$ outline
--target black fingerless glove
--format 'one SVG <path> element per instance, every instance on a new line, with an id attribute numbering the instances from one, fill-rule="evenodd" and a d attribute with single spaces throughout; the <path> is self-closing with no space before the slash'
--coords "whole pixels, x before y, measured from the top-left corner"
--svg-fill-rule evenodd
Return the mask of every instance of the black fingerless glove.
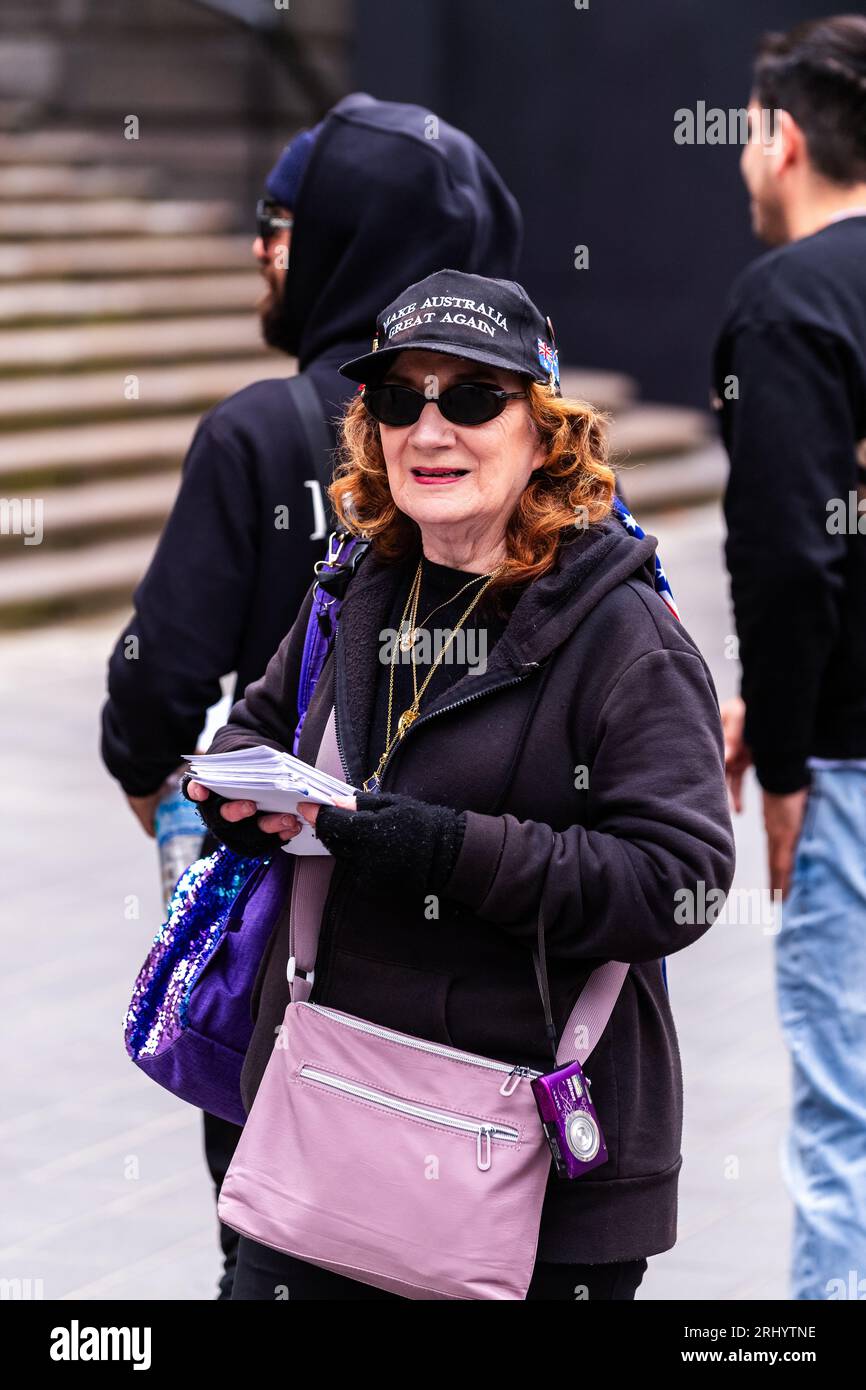
<path id="1" fill-rule="evenodd" d="M 259 857 L 273 854 L 283 843 L 276 834 L 270 834 L 261 830 L 257 822 L 257 814 L 239 822 L 228 822 L 221 814 L 221 808 L 230 800 L 211 790 L 207 799 L 202 802 L 194 801 L 187 793 L 188 784 L 193 778 L 187 773 L 181 780 L 181 792 L 195 806 L 205 824 L 213 835 L 235 853 L 242 856 Z"/>
<path id="2" fill-rule="evenodd" d="M 355 794 L 357 811 L 327 806 L 320 807 L 315 827 L 317 836 L 334 857 L 352 866 L 361 874 L 368 873 L 402 883 L 411 888 L 437 891 L 445 884 L 456 863 L 465 830 L 465 815 L 447 807 L 420 801 L 406 795 L 359 792 Z"/>

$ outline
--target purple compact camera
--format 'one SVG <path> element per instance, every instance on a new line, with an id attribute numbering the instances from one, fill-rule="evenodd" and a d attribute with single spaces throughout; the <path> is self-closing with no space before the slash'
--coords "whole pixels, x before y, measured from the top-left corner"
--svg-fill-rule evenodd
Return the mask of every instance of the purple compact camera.
<path id="1" fill-rule="evenodd" d="M 594 1106 L 589 1095 L 589 1085 L 579 1062 L 575 1060 L 553 1072 L 533 1078 L 530 1083 L 559 1178 L 576 1178 L 607 1161 L 608 1154 Z"/>

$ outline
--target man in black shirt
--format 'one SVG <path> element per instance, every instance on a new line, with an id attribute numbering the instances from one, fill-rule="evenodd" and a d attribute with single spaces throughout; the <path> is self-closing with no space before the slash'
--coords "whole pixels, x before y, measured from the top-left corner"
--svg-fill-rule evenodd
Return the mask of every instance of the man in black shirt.
<path id="1" fill-rule="evenodd" d="M 796 1207 L 793 1265 L 794 1298 L 838 1298 L 851 1269 L 866 1271 L 866 762 L 866 17 L 847 16 L 813 22 L 764 39 L 759 49 L 750 106 L 750 136 L 741 160 L 756 233 L 775 249 L 749 266 L 735 285 L 714 360 L 715 394 L 731 468 L 726 495 L 727 555 L 742 667 L 741 698 L 723 708 L 729 785 L 734 809 L 741 810 L 743 773 L 753 762 L 762 791 L 771 885 L 785 900 L 776 953 L 780 1015 L 793 1060 L 794 1117 L 786 1155 L 786 1179 Z"/>

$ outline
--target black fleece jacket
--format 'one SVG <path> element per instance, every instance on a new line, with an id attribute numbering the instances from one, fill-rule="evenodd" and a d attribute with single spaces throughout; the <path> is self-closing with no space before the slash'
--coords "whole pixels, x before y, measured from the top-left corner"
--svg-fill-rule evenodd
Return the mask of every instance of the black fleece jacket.
<path id="1" fill-rule="evenodd" d="M 154 792 L 194 747 L 209 707 L 221 697 L 221 678 L 236 672 L 236 695 L 260 675 L 298 613 L 315 561 L 324 555 L 325 537 L 317 525 L 315 470 L 284 378 L 264 380 L 230 397 L 203 418 L 185 461 L 180 491 L 148 571 L 134 594 L 135 611 L 109 660 L 107 701 L 102 712 L 101 754 L 109 771 L 130 795 Z M 356 93 L 341 100 L 325 118 L 298 194 L 284 305 L 285 341 L 313 382 L 330 429 L 357 388 L 336 373 L 339 364 L 369 349 L 378 311 L 406 286 L 447 265 L 485 275 L 514 278 L 523 228 L 517 205 L 488 159 L 469 137 L 440 120 L 437 140 L 429 140 L 429 111 Z M 274 525 L 288 508 L 288 528 Z"/>
<path id="2" fill-rule="evenodd" d="M 560 1031 L 592 969 L 606 959 L 631 965 L 610 1022 L 589 1056 L 594 1098 L 611 1158 L 580 1182 L 550 1181 L 542 1219 L 538 1258 L 566 1262 L 629 1260 L 667 1249 L 674 1243 L 682 1121 L 682 1076 L 677 1039 L 659 959 L 694 942 L 709 928 L 716 912 L 702 910 L 712 889 L 728 890 L 735 865 L 717 703 L 709 672 L 693 642 L 652 588 L 653 537 L 638 542 L 610 522 L 563 538 L 556 567 L 523 592 L 482 674 L 468 673 L 450 685 L 412 725 L 384 770 L 382 790 L 463 815 L 465 829 L 453 868 L 436 893 L 437 912 L 430 913 L 429 887 L 399 885 L 346 856 L 337 857 L 324 909 L 312 999 L 392 1028 L 510 1062 L 547 1069 L 549 1053 L 532 956 L 543 892 L 552 1010 Z M 298 748 L 301 758 L 314 763 L 332 705 L 346 781 L 355 786 L 368 774 L 367 748 L 376 700 L 381 632 L 415 565 L 384 565 L 371 550 L 349 584 L 335 644 L 313 695 Z M 308 595 L 294 628 L 213 741 L 214 753 L 259 743 L 291 748 L 302 650 L 311 603 Z M 255 1028 L 241 1080 L 246 1105 L 255 1095 L 285 1011 L 288 934 L 281 919 L 265 952 L 254 991 Z"/>

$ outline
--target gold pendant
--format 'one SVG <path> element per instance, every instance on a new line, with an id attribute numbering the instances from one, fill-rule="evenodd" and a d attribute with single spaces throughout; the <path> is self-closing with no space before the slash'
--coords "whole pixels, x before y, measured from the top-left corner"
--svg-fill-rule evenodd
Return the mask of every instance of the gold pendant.
<path id="1" fill-rule="evenodd" d="M 398 736 L 402 737 L 410 726 L 418 717 L 418 711 L 410 708 L 404 711 L 400 716 L 398 721 L 397 730 Z"/>
<path id="2" fill-rule="evenodd" d="M 412 628 L 399 636 L 399 647 L 404 652 L 408 652 L 413 646 L 416 639 L 417 633 L 416 629 Z"/>

